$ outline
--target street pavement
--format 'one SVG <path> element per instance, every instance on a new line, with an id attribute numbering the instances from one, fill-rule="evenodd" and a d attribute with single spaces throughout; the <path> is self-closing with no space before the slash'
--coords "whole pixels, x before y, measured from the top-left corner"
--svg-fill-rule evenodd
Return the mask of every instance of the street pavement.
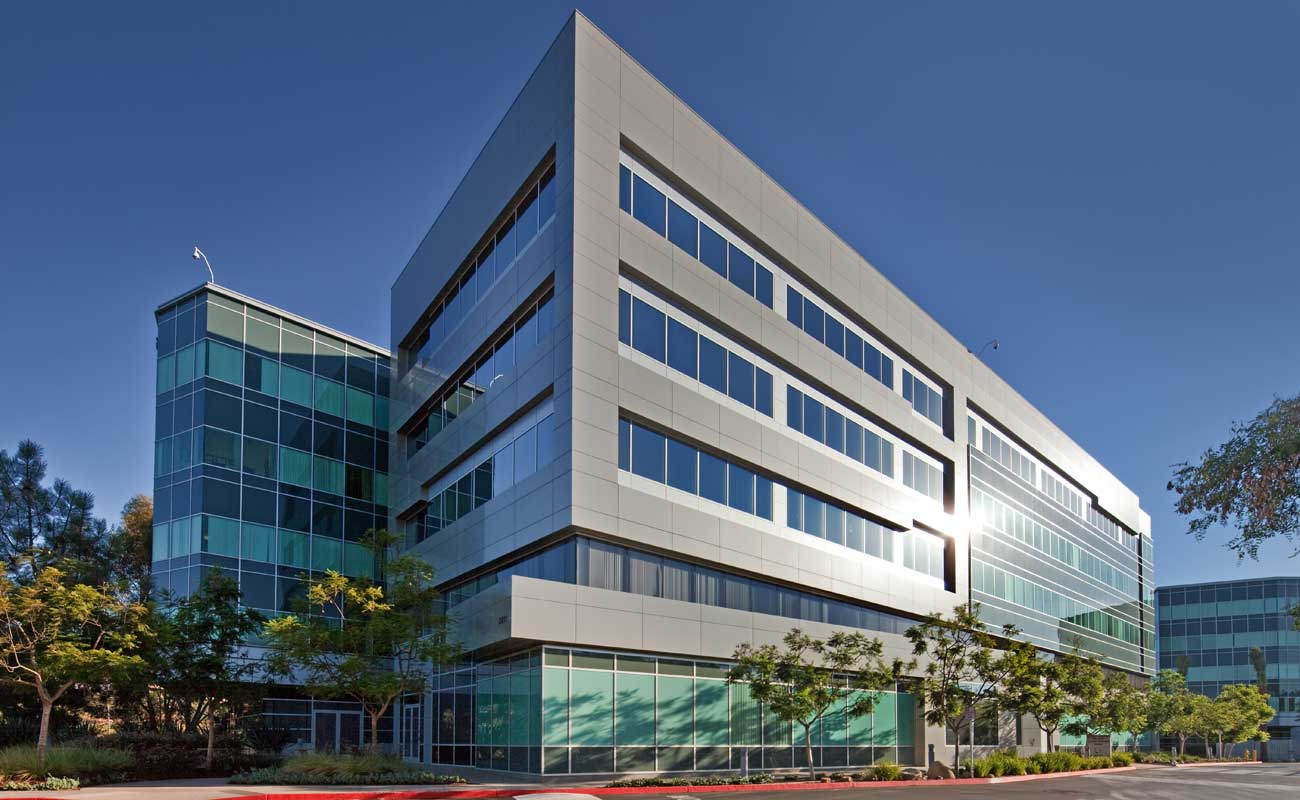
<path id="1" fill-rule="evenodd" d="M 1004 798 L 1051 797 L 1058 800 L 1284 800 L 1300 799 L 1300 764 L 1266 764 L 1262 765 L 1188 767 L 1147 767 L 1131 772 L 1083 775 L 1045 780 L 985 785 L 927 787 L 923 785 L 799 791 L 773 791 L 757 790 L 723 794 L 707 793 L 693 794 L 683 789 L 665 788 L 662 793 L 627 795 L 603 795 L 599 786 L 589 786 L 587 795 L 546 794 L 548 787 L 531 784 L 469 784 L 458 788 L 470 790 L 513 788 L 526 800 L 657 800 L 795 800 L 1000 800 Z M 444 790 L 454 787 L 272 787 L 232 786 L 217 780 L 193 780 L 95 787 L 69 792 L 0 792 L 0 798 L 88 800 L 221 800 L 253 797 L 266 793 Z"/>

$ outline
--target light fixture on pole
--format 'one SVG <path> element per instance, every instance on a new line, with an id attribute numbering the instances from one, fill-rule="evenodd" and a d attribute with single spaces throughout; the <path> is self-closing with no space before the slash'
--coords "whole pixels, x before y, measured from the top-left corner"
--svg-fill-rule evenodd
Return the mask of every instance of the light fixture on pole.
<path id="1" fill-rule="evenodd" d="M 975 356 L 978 358 L 982 357 L 983 353 L 991 346 L 994 351 L 998 350 L 1000 345 L 999 340 L 995 338 L 984 344 Z"/>
<path id="2" fill-rule="evenodd" d="M 211 283 L 215 284 L 215 278 L 210 263 L 205 255 L 198 246 L 195 246 L 192 255 L 193 259 L 197 261 L 201 259 L 205 264 L 209 272 Z"/>

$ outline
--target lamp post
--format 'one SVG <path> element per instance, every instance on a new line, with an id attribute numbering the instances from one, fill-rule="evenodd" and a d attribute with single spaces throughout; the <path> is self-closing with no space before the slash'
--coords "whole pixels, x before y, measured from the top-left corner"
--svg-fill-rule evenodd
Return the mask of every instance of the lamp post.
<path id="1" fill-rule="evenodd" d="M 209 272 L 211 283 L 215 284 L 215 280 L 213 271 L 207 257 L 199 247 L 195 245 L 192 256 L 195 261 L 202 260 L 205 264 Z"/>

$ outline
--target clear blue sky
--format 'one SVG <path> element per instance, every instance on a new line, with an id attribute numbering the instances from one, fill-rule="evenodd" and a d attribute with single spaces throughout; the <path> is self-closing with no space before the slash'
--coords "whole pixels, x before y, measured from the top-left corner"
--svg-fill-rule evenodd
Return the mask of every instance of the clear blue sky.
<path id="1" fill-rule="evenodd" d="M 1300 73 L 1300 5 L 1282 2 L 984 2 L 760 3 L 748 2 L 588 2 L 586 13 L 961 340 L 973 347 L 998 336 L 1003 348 L 986 358 L 1006 379 L 1140 495 L 1154 522 L 1160 583 L 1300 572 L 1285 546 L 1267 548 L 1262 563 L 1238 565 L 1221 541 L 1193 544 L 1165 489 L 1171 466 L 1224 437 L 1229 424 L 1300 388 L 1300 111 L 1294 82 Z M 210 254 L 219 282 L 380 344 L 388 339 L 388 287 L 571 10 L 564 2 L 521 3 L 8 4 L 0 15 L 0 289 L 4 366 L 0 395 L 0 448 L 29 436 L 46 445 L 53 472 L 97 493 L 101 513 L 113 517 L 130 494 L 151 489 L 153 307 L 206 277 L 188 256 L 196 241 Z"/>

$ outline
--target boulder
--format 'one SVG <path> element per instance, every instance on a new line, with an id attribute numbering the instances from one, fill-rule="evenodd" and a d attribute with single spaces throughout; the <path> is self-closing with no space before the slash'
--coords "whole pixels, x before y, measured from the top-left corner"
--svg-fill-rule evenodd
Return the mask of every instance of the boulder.
<path id="1" fill-rule="evenodd" d="M 956 776 L 952 768 L 944 762 L 936 760 L 930 764 L 926 774 L 926 780 L 954 779 Z"/>

